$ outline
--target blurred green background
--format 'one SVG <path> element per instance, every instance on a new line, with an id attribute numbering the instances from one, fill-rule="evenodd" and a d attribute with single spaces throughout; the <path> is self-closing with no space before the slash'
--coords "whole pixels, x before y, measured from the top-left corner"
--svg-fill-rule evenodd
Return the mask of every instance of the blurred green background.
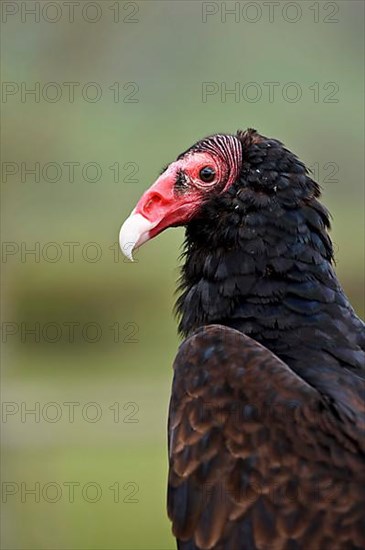
<path id="1" fill-rule="evenodd" d="M 324 193 L 323 200 L 333 214 L 333 228 L 338 274 L 357 313 L 364 315 L 364 221 L 363 2 L 300 2 L 301 17 L 285 2 L 280 2 L 272 18 L 262 2 L 239 2 L 239 14 L 223 16 L 224 3 L 191 1 L 81 2 L 74 6 L 73 23 L 65 2 L 3 2 L 2 37 L 2 237 L 3 241 L 2 452 L 3 505 L 2 549 L 82 549 L 159 550 L 175 548 L 165 510 L 167 464 L 166 425 L 172 362 L 179 342 L 172 310 L 183 229 L 169 230 L 137 252 L 134 265 L 117 255 L 115 245 L 119 228 L 145 188 L 153 182 L 161 168 L 196 140 L 211 133 L 249 127 L 281 140 L 312 167 Z M 215 93 L 202 100 L 202 82 L 209 82 Z M 240 96 L 220 94 L 223 88 L 233 89 L 238 82 Z M 25 12 L 22 3 L 30 10 L 39 3 L 39 20 Z M 40 178 L 25 172 L 39 163 Z M 23 93 L 39 85 L 39 97 Z M 69 177 L 69 163 L 74 163 L 74 181 Z M 69 259 L 70 241 L 74 247 L 74 262 Z M 276 83 L 270 100 L 268 82 Z M 67 94 L 74 82 L 74 102 Z M 74 482 L 74 499 L 70 498 L 70 482 Z M 227 10 L 238 3 L 225 2 Z M 298 89 L 302 97 L 292 102 Z"/>

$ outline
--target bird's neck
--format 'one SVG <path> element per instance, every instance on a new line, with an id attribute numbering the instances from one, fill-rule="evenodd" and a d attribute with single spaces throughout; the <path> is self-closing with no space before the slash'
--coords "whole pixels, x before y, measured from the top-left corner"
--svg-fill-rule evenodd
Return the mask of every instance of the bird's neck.
<path id="1" fill-rule="evenodd" d="M 333 318 L 337 322 L 349 317 L 350 306 L 339 284 L 332 266 L 332 249 L 330 240 L 323 226 L 312 212 L 287 212 L 281 219 L 258 216 L 243 220 L 233 210 L 230 220 L 223 220 L 227 233 L 222 233 L 217 220 L 216 231 L 212 231 L 212 223 L 203 219 L 188 227 L 186 241 L 186 261 L 182 269 L 180 284 L 181 295 L 176 304 L 176 309 L 180 319 L 179 331 L 186 336 L 202 325 L 217 323 L 233 327 L 251 336 L 279 355 L 288 347 L 313 341 L 339 330 L 333 327 Z"/>

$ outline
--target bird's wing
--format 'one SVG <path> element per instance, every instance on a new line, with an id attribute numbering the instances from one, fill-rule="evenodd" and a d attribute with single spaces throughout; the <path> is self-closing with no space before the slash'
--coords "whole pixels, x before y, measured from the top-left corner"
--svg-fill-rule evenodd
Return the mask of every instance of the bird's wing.
<path id="1" fill-rule="evenodd" d="M 235 330 L 219 325 L 210 325 L 199 330 L 182 344 L 174 364 L 174 375 L 169 417 L 169 466 L 168 511 L 180 550 L 210 549 L 221 550 L 271 549 L 276 550 L 300 548 L 313 550 L 365 548 L 365 531 L 361 525 L 365 508 L 365 480 L 364 453 L 352 431 L 347 429 L 348 417 L 343 418 L 333 403 L 327 403 L 317 390 L 305 382 L 271 352 L 250 338 Z"/>

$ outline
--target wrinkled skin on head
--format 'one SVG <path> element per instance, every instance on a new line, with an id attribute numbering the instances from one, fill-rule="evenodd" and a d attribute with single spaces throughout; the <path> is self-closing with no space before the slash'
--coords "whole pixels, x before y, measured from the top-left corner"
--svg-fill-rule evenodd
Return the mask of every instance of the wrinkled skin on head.
<path id="1" fill-rule="evenodd" d="M 120 245 L 124 254 L 131 259 L 133 250 L 137 248 L 169 227 L 187 224 L 196 214 L 202 205 L 213 196 L 223 193 L 235 182 L 239 175 L 242 157 L 241 145 L 237 137 L 229 135 L 216 135 L 199 142 L 180 156 L 166 168 L 157 180 L 143 195 L 129 217 L 122 226 L 120 233 Z"/>

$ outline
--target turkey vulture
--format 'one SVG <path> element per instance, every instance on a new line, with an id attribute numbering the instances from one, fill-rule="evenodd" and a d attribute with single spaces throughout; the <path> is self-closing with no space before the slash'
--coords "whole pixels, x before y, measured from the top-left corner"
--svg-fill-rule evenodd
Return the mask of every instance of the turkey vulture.
<path id="1" fill-rule="evenodd" d="M 120 231 L 120 245 L 125 254 L 132 259 L 132 250 L 171 226 L 186 226 L 184 260 L 176 309 L 180 319 L 179 330 L 185 338 L 175 359 L 168 427 L 169 464 L 168 511 L 179 550 L 332 550 L 365 549 L 365 325 L 356 315 L 337 280 L 333 266 L 333 249 L 329 235 L 329 213 L 319 201 L 320 188 L 302 162 L 280 142 L 249 129 L 232 134 L 215 134 L 199 141 L 173 161 L 144 194 Z"/>

